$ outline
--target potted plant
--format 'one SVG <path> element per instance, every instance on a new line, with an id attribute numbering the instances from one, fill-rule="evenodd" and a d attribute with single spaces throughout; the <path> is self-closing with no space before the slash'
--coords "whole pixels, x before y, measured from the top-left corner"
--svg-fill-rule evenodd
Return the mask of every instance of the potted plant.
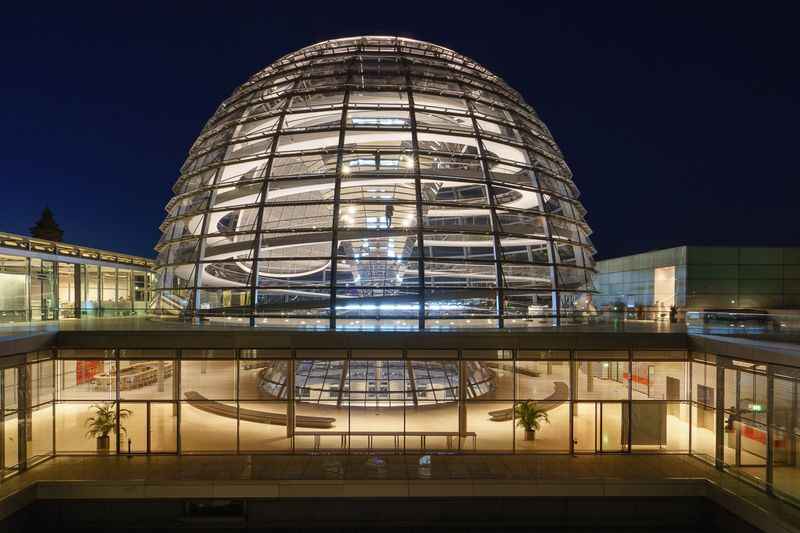
<path id="1" fill-rule="evenodd" d="M 517 425 L 525 430 L 524 440 L 532 442 L 535 438 L 535 432 L 540 429 L 542 421 L 549 423 L 549 419 L 546 411 L 538 406 L 534 401 L 528 400 L 516 405 L 515 410 L 515 414 L 517 418 Z"/>
<path id="2" fill-rule="evenodd" d="M 115 403 L 106 403 L 104 404 L 94 404 L 89 408 L 94 410 L 94 415 L 86 420 L 87 431 L 86 436 L 96 438 L 98 452 L 108 452 L 110 448 L 110 439 L 109 434 L 114 431 L 118 420 L 120 421 L 119 430 L 127 434 L 126 428 L 120 423 L 133 413 L 130 410 L 121 408 L 118 415 L 116 410 Z"/>

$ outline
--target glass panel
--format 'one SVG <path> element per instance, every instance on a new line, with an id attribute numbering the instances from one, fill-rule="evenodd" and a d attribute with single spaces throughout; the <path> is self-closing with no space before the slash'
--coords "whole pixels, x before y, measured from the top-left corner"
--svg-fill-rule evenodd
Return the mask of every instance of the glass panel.
<path id="1" fill-rule="evenodd" d="M 197 401 L 201 401 L 205 399 L 235 400 L 236 396 L 235 371 L 235 363 L 231 361 L 210 360 L 192 361 L 182 360 L 181 365 L 181 387 L 182 399 L 191 399 Z"/>
<path id="2" fill-rule="evenodd" d="M 773 440 L 773 488 L 778 492 L 788 496 L 796 500 L 800 499 L 800 435 L 791 435 L 784 431 L 776 431 Z"/>
<path id="3" fill-rule="evenodd" d="M 569 403 L 565 401 L 533 401 L 525 407 L 519 407 L 527 404 L 517 403 L 515 436 L 516 442 L 516 449 L 517 453 L 532 452 L 569 452 Z M 526 431 L 525 425 L 521 420 L 531 407 L 536 412 L 542 412 L 547 418 L 539 417 L 539 428 L 532 433 Z M 588 438 L 588 427 L 584 427 L 585 431 L 581 435 L 579 441 L 584 444 L 583 439 Z M 586 417 L 581 419 L 583 426 L 588 426 Z M 591 438 L 588 442 L 594 442 Z"/>
<path id="4" fill-rule="evenodd" d="M 166 403 L 150 402 L 150 453 L 173 453 L 177 452 L 177 411 L 178 407 L 176 403 Z"/>
<path id="5" fill-rule="evenodd" d="M 466 431 L 476 433 L 475 444 L 478 451 L 512 452 L 513 448 L 514 418 L 513 413 L 513 401 L 468 401 L 466 405 L 465 413 L 466 417 Z M 472 438 L 468 437 L 462 441 L 462 446 L 465 451 L 472 451 Z"/>
<path id="6" fill-rule="evenodd" d="M 573 424 L 574 448 L 576 452 L 584 452 L 593 453 L 600 448 L 596 446 L 598 427 L 598 419 L 599 405 L 592 402 L 576 402 L 574 406 Z"/>
<path id="7" fill-rule="evenodd" d="M 174 361 L 168 360 L 160 360 L 146 361 L 135 360 L 131 361 L 122 361 L 120 365 L 119 387 L 121 399 L 174 399 L 174 383 L 173 379 Z"/>
<path id="8" fill-rule="evenodd" d="M 712 408 L 716 406 L 716 366 L 712 365 L 708 365 L 694 361 L 692 364 L 692 382 L 694 385 L 692 392 L 692 401 Z"/>
<path id="9" fill-rule="evenodd" d="M 105 360 L 88 359 L 86 360 L 59 360 L 57 364 L 58 369 L 57 378 L 58 400 L 86 400 L 109 401 L 116 399 L 116 362 Z"/>
<path id="10" fill-rule="evenodd" d="M 273 452 L 278 451 L 285 452 L 291 449 L 291 439 L 286 437 L 287 403 L 279 401 L 263 401 L 259 402 L 239 402 L 239 444 L 241 452 Z"/>
<path id="11" fill-rule="evenodd" d="M 31 422 L 28 426 L 29 435 L 26 448 L 28 461 L 33 461 L 53 454 L 53 403 L 47 403 L 34 408 L 28 411 L 28 416 L 31 417 Z"/>
<path id="12" fill-rule="evenodd" d="M 276 149 L 277 153 L 315 151 L 334 149 L 338 148 L 339 140 L 339 136 L 338 132 L 323 131 L 325 132 L 284 134 L 279 137 L 278 145 Z"/>
<path id="13" fill-rule="evenodd" d="M 3 429 L 4 431 L 3 441 L 4 447 L 4 460 L 5 472 L 7 472 L 15 467 L 19 464 L 18 431 L 18 417 L 16 413 L 5 415 L 2 422 L 4 425 Z"/>
<path id="14" fill-rule="evenodd" d="M 569 401 L 569 385 L 570 381 L 569 370 L 569 362 L 565 361 L 516 361 L 516 398 L 523 399 L 543 400 L 556 403 Z"/>
<path id="15" fill-rule="evenodd" d="M 147 403 L 130 403 L 124 402 L 120 404 L 120 424 L 121 438 L 120 440 L 121 452 L 126 453 L 147 453 L 148 428 L 147 411 Z M 124 410 L 128 411 L 126 414 Z"/>
<path id="16" fill-rule="evenodd" d="M 181 403 L 180 429 L 181 443 L 181 453 L 204 452 L 223 452 L 232 453 L 236 451 L 237 429 L 237 410 L 235 401 L 186 401 Z"/>
<path id="17" fill-rule="evenodd" d="M 610 400 L 617 399 L 628 400 L 628 361 L 583 361 L 575 363 L 576 379 L 576 398 L 581 399 L 599 399 Z"/>
<path id="18" fill-rule="evenodd" d="M 286 115 L 284 120 L 283 131 L 293 130 L 334 128 L 338 128 L 341 121 L 341 109 L 335 109 L 333 110 L 322 110 L 313 112 L 295 113 L 290 113 Z"/>
<path id="19" fill-rule="evenodd" d="M 657 400 L 678 401 L 687 399 L 688 378 L 687 373 L 687 362 L 647 362 L 633 361 L 632 366 L 632 374 L 631 378 L 634 400 L 641 400 L 648 399 Z"/>
<path id="20" fill-rule="evenodd" d="M 601 424 L 599 434 L 599 438 L 600 450 L 610 452 L 627 450 L 627 421 L 628 411 L 626 403 L 624 410 L 622 403 L 613 403 L 605 402 L 600 404 L 601 414 Z"/>
<path id="21" fill-rule="evenodd" d="M 7 255 L 0 255 L 0 322 L 26 320 L 28 316 L 28 270 L 26 258 Z"/>
<path id="22" fill-rule="evenodd" d="M 71 401 L 56 403 L 56 453 L 103 453 L 102 444 L 96 437 L 87 434 L 87 420 L 100 416 L 97 409 L 115 409 L 113 402 L 82 402 Z M 114 431 L 109 431 L 108 436 L 108 451 L 112 453 L 116 451 L 116 437 Z"/>

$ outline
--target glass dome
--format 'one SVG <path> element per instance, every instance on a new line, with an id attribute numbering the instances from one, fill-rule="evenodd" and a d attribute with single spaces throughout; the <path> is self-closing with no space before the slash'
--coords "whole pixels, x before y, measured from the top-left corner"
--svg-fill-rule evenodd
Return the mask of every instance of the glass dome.
<path id="1" fill-rule="evenodd" d="M 220 105 L 192 147 L 174 189 L 158 245 L 158 312 L 196 319 L 277 328 L 366 329 L 507 328 L 550 324 L 558 317 L 591 311 L 594 273 L 593 248 L 570 171 L 546 126 L 514 90 L 479 64 L 448 49 L 428 43 L 398 37 L 358 37 L 322 42 L 285 56 L 253 76 Z"/>
<path id="2" fill-rule="evenodd" d="M 315 360 L 301 360 L 296 363 L 295 376 L 296 400 L 307 403 L 356 407 L 380 406 L 388 407 L 431 405 L 455 402 L 459 399 L 458 361 Z M 287 398 L 287 376 L 289 369 L 288 361 L 267 361 L 258 374 L 258 387 L 260 396 L 270 400 Z M 465 365 L 467 399 L 479 398 L 495 390 L 496 386 L 495 374 L 485 362 L 469 361 Z"/>

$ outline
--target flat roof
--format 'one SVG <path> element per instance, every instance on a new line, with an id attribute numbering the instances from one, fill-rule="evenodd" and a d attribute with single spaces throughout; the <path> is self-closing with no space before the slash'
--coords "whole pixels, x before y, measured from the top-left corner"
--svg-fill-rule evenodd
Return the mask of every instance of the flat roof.
<path id="1" fill-rule="evenodd" d="M 0 254 L 7 253 L 14 255 L 36 256 L 41 254 L 55 256 L 52 260 L 58 260 L 66 262 L 86 262 L 97 261 L 144 268 L 151 270 L 156 267 L 153 259 L 78 245 L 52 241 L 4 232 L 0 232 Z"/>

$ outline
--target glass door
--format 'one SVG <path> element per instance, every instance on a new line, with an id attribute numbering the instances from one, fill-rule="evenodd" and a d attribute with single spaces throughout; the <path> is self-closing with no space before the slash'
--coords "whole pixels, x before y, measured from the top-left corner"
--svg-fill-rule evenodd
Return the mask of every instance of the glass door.
<path id="1" fill-rule="evenodd" d="M 149 453 L 177 453 L 177 423 L 178 419 L 177 410 L 177 404 L 173 402 L 157 402 L 153 401 L 148 403 L 148 421 Z"/>
<path id="2" fill-rule="evenodd" d="M 597 448 L 599 452 L 620 452 L 628 450 L 627 441 L 628 426 L 627 419 L 629 409 L 620 402 L 604 402 L 598 403 L 600 415 L 600 426 L 598 432 L 598 444 Z"/>
<path id="3" fill-rule="evenodd" d="M 126 416 L 121 416 L 120 425 L 126 429 L 120 433 L 120 454 L 155 453 L 177 453 L 177 407 L 175 403 L 167 402 L 141 401 L 143 402 L 124 402 L 120 404 L 121 415 L 125 409 Z"/>

